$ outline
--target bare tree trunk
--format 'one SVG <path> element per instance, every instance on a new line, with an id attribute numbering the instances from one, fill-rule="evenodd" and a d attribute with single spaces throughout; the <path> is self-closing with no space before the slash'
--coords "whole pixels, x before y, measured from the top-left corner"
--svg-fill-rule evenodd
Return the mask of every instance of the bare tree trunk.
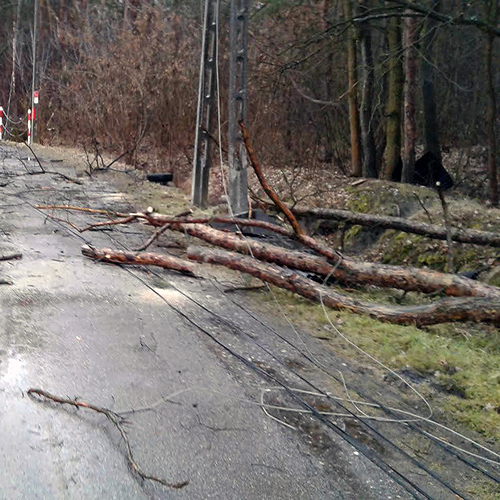
<path id="1" fill-rule="evenodd" d="M 324 160 L 330 163 L 333 159 L 333 155 L 335 135 L 334 131 L 332 111 L 328 106 L 324 109 L 326 140 L 324 155 Z M 333 53 L 331 45 L 333 43 L 329 40 L 325 64 L 326 70 L 326 74 L 324 78 L 324 92 L 325 100 L 331 102 L 333 97 L 331 74 L 335 70 L 333 62 Z M 328 18 L 331 5 L 331 0 L 323 0 L 321 8 L 322 22 L 322 28 L 324 31 L 328 30 L 330 24 Z"/>
<path id="2" fill-rule="evenodd" d="M 358 98 L 357 85 L 358 81 L 357 70 L 357 54 L 356 50 L 357 38 L 357 28 L 353 25 L 349 29 L 347 35 L 348 80 L 348 95 L 349 115 L 351 146 L 351 171 L 353 176 L 358 177 L 362 176 L 362 168 L 360 142 L 360 126 L 358 104 Z M 344 13 L 346 22 L 350 23 L 353 16 L 352 0 L 344 0 Z"/>
<path id="3" fill-rule="evenodd" d="M 410 183 L 414 180 L 415 158 L 416 134 L 415 104 L 416 76 L 416 49 L 415 45 L 416 39 L 416 18 L 412 17 L 408 17 L 404 19 L 404 45 L 406 52 L 405 65 L 404 104 L 404 127 L 405 131 L 403 161 L 402 178 L 402 182 Z M 406 11 L 411 14 L 412 10 Z"/>
<path id="4" fill-rule="evenodd" d="M 243 240 L 234 234 L 225 232 L 200 224 L 179 224 L 172 225 L 173 229 L 226 249 L 253 256 L 257 259 L 299 270 L 333 278 L 343 284 L 367 285 L 428 293 L 442 292 L 452 296 L 479 296 L 500 298 L 500 288 L 483 284 L 476 281 L 455 275 L 416 268 L 395 266 L 355 261 L 343 256 L 333 264 L 321 257 L 251 240 Z"/>
<path id="5" fill-rule="evenodd" d="M 372 125 L 373 105 L 374 73 L 374 69 L 372 47 L 371 28 L 368 21 L 360 23 L 361 60 L 362 58 L 363 78 L 361 113 L 361 130 L 363 150 L 363 164 L 362 168 L 364 177 L 377 178 L 376 163 L 376 150 Z M 361 15 L 368 10 L 371 5 L 371 0 L 360 0 L 360 13 Z"/>
<path id="6" fill-rule="evenodd" d="M 60 30 L 64 27 L 65 27 L 67 19 L 67 9 L 66 0 L 59 0 L 59 12 L 58 16 L 59 24 L 58 29 Z"/>
<path id="7" fill-rule="evenodd" d="M 323 209 L 304 207 L 293 207 L 292 212 L 299 217 L 307 217 L 311 218 L 347 222 L 351 225 L 358 225 L 388 229 L 393 229 L 414 234 L 423 235 L 433 239 L 446 240 L 446 227 L 432 224 L 423 223 L 398 217 L 388 216 L 381 216 L 336 209 Z M 455 227 L 451 229 L 451 236 L 453 241 L 470 244 L 485 245 L 500 248 L 500 234 L 493 232 L 471 229 L 461 229 Z"/>
<path id="8" fill-rule="evenodd" d="M 401 22 L 398 17 L 394 17 L 389 20 L 388 31 L 388 41 L 390 57 L 389 62 L 389 81 L 387 113 L 386 150 L 385 151 L 385 168 L 381 177 L 390 181 L 399 161 L 401 153 L 401 134 L 403 82 L 403 70 L 400 58 L 402 46 L 401 43 Z"/>
<path id="9" fill-rule="evenodd" d="M 125 27 L 128 25 L 129 21 L 129 1 L 127 0 L 123 0 L 123 27 Z"/>
<path id="10" fill-rule="evenodd" d="M 196 270 L 196 265 L 188 261 L 169 255 L 160 255 L 148 252 L 140 253 L 114 250 L 107 248 L 98 249 L 85 245 L 81 249 L 82 254 L 86 256 L 100 261 L 118 264 L 139 265 L 150 265 L 178 271 L 190 275 L 194 275 Z"/>
<path id="11" fill-rule="evenodd" d="M 496 125 L 497 113 L 495 83 L 495 71 L 493 67 L 493 57 L 495 38 L 494 33 L 490 31 L 487 35 L 486 56 L 486 71 L 487 93 L 489 103 L 487 119 L 488 153 L 489 198 L 492 206 L 498 206 L 499 202 L 499 198 L 498 177 L 496 161 L 497 149 Z M 492 26 L 496 25 L 499 15 L 499 4 L 498 0 L 490 0 L 489 11 L 489 21 Z"/>
<path id="12" fill-rule="evenodd" d="M 500 297 L 475 297 L 442 299 L 430 304 L 415 306 L 392 306 L 363 301 L 346 296 L 334 291 L 328 287 L 320 285 L 291 271 L 272 264 L 266 264 L 252 258 L 220 250 L 214 250 L 198 247 L 189 247 L 187 251 L 189 259 L 199 262 L 221 265 L 249 274 L 257 278 L 300 295 L 336 310 L 344 310 L 359 314 L 365 314 L 377 319 L 393 323 L 422 326 L 446 322 L 465 321 L 482 321 L 500 324 Z"/>
<path id="13" fill-rule="evenodd" d="M 425 35 L 423 44 L 421 69 L 422 79 L 422 89 L 424 120 L 425 150 L 433 153 L 436 158 L 441 162 L 441 150 L 439 138 L 439 130 L 437 116 L 434 82 L 433 51 L 436 34 L 436 28 L 437 22 L 434 18 L 428 17 L 425 24 Z M 441 5 L 441 0 L 432 0 L 430 7 L 434 11 L 438 12 Z"/>
<path id="14" fill-rule="evenodd" d="M 21 15 L 22 0 L 17 1 L 16 17 L 13 24 L 12 52 L 12 61 L 11 82 L 6 112 L 7 116 L 10 116 L 10 112 L 11 98 L 15 95 L 16 77 L 17 53 L 17 48 L 20 17 Z M 17 114 L 14 113 L 12 117 L 15 121 L 17 118 Z"/>

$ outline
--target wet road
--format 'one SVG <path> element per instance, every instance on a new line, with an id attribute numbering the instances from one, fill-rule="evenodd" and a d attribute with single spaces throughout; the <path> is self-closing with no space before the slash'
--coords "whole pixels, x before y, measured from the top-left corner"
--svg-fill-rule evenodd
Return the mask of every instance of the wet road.
<path id="1" fill-rule="evenodd" d="M 183 277 L 166 271 L 153 276 L 135 268 L 129 272 L 111 265 L 95 264 L 79 253 L 84 241 L 68 227 L 47 219 L 32 206 L 38 203 L 70 203 L 83 206 L 126 206 L 127 200 L 104 180 L 86 178 L 81 186 L 54 175 L 25 175 L 27 169 L 37 170 L 34 162 L 19 161 L 20 150 L 2 146 L 0 152 L 1 195 L 0 210 L 0 255 L 15 251 L 23 252 L 23 260 L 0 263 L 0 277 L 12 279 L 13 286 L 0 286 L 0 499 L 72 498 L 105 499 L 175 498 L 198 499 L 332 499 L 409 498 L 406 492 L 350 445 L 333 433 L 320 434 L 323 446 L 312 447 L 305 437 L 267 417 L 258 405 L 262 390 L 274 385 L 222 349 L 168 305 L 173 305 L 243 357 L 270 367 L 280 378 L 298 388 L 300 381 L 282 369 L 249 339 L 253 337 L 288 360 L 294 358 L 288 347 L 271 338 L 265 329 L 215 290 L 209 281 Z M 151 409 L 129 414 L 126 428 L 135 458 L 144 471 L 172 482 L 189 481 L 189 486 L 177 491 L 137 477 L 129 467 L 120 434 L 104 416 L 88 411 L 33 401 L 25 392 L 30 387 L 38 387 L 63 397 L 75 398 L 117 411 L 147 406 Z M 113 237 L 132 246 L 145 239 L 136 225 L 116 232 L 84 233 L 97 246 L 111 246 Z M 187 297 L 218 313 L 219 319 Z M 161 399 L 176 393 L 166 402 Z"/>

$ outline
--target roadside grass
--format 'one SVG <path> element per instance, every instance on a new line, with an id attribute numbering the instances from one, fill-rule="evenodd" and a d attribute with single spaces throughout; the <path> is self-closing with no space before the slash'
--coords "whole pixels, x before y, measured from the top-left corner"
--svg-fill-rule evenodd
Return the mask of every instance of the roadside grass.
<path id="1" fill-rule="evenodd" d="M 440 416 L 463 425 L 480 434 L 489 441 L 500 443 L 500 332 L 493 327 L 482 325 L 460 324 L 444 324 L 422 329 L 411 326 L 403 326 L 386 323 L 365 316 L 344 312 L 328 310 L 328 314 L 333 324 L 347 337 L 359 347 L 394 370 L 408 368 L 418 373 L 424 381 L 422 389 L 437 408 Z M 371 368 L 378 370 L 379 368 L 337 335 L 327 319 L 321 306 L 286 291 L 274 288 L 274 292 L 290 320 L 303 331 L 322 340 L 326 348 L 361 364 L 370 364 Z M 266 294 L 257 294 L 255 299 L 259 307 L 275 315 L 275 305 Z"/>
<path id="2" fill-rule="evenodd" d="M 471 486 L 466 489 L 467 493 L 469 493 L 474 498 L 485 500 L 500 500 L 500 493 L 497 486 L 485 480 L 476 480 Z"/>

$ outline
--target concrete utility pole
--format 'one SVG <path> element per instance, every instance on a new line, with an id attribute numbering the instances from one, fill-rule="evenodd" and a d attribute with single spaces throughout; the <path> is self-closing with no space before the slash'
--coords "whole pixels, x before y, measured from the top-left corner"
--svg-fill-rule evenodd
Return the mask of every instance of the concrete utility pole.
<path id="1" fill-rule="evenodd" d="M 230 78 L 229 101 L 228 155 L 229 165 L 229 201 L 233 214 L 237 215 L 248 211 L 247 178 L 247 160 L 245 148 L 242 140 L 238 120 L 246 121 L 247 107 L 247 37 L 248 15 L 248 0 L 231 0 L 230 35 Z"/>
<path id="2" fill-rule="evenodd" d="M 38 94 L 40 83 L 40 68 L 38 50 L 39 52 L 40 38 L 40 0 L 34 0 L 34 10 L 33 33 L 32 55 L 33 59 L 32 86 L 32 101 L 31 106 L 32 114 L 31 114 L 33 122 L 32 121 L 31 139 L 32 143 L 37 142 L 38 138 L 37 128 L 38 114 Z"/>
<path id="3" fill-rule="evenodd" d="M 213 135 L 213 117 L 214 95 L 216 87 L 216 67 L 215 69 L 217 50 L 217 24 L 219 4 L 220 0 L 206 0 L 202 41 L 202 52 L 200 66 L 200 72 L 195 140 L 195 149 L 193 163 L 192 192 L 191 200 L 193 205 L 206 207 L 208 198 L 209 174 L 211 163 L 211 142 Z"/>

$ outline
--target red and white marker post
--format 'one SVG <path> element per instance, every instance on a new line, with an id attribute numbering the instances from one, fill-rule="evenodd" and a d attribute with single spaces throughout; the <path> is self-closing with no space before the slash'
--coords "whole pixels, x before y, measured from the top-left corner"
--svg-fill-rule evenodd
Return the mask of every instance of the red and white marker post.
<path id="1" fill-rule="evenodd" d="M 32 120 L 32 113 L 30 108 L 28 111 L 28 131 L 27 144 L 30 145 L 31 145 L 31 138 Z"/>
<path id="2" fill-rule="evenodd" d="M 4 127 L 3 120 L 4 112 L 3 107 L 0 106 L 0 140 L 3 140 Z"/>

